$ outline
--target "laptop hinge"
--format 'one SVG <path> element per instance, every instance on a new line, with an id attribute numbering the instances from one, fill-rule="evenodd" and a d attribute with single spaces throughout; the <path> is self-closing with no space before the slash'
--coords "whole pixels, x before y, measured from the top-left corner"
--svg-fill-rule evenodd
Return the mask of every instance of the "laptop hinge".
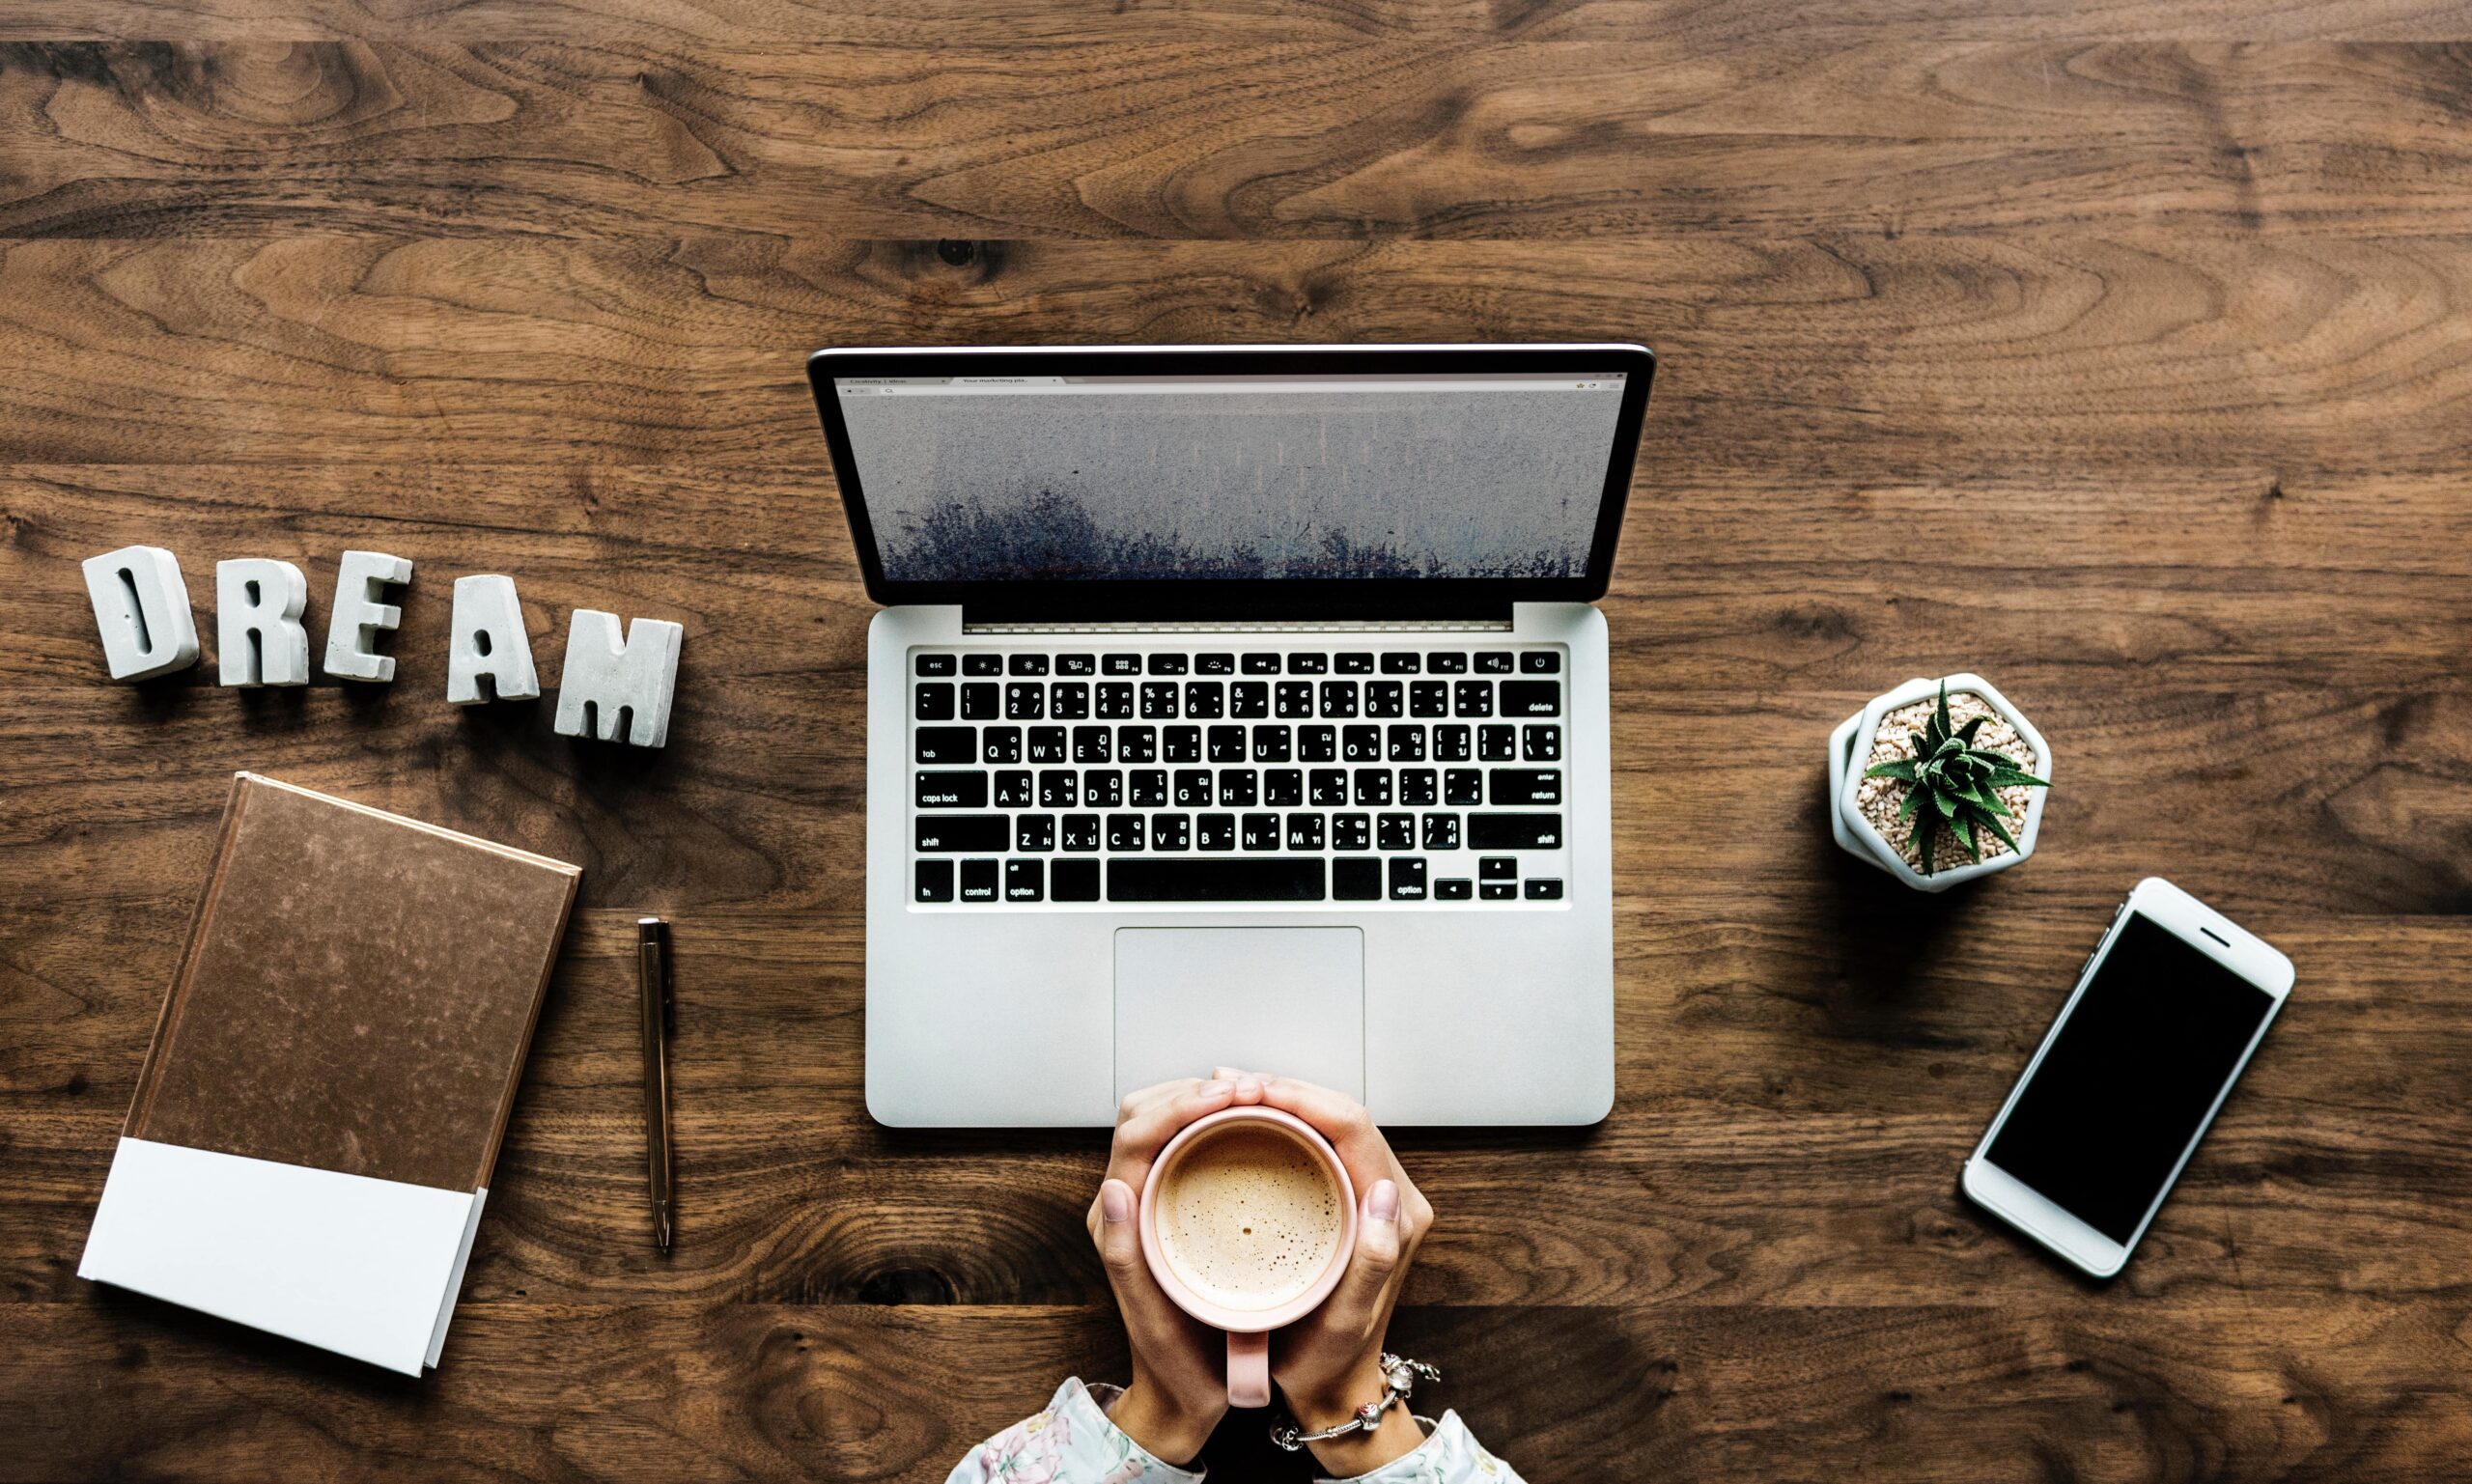
<path id="1" fill-rule="evenodd" d="M 1070 633 L 1130 635 L 1152 633 L 1188 633 L 1272 634 L 1350 632 L 1365 633 L 1504 632 L 1514 627 L 1507 608 L 1498 617 L 1380 621 L 1340 619 L 1249 620 L 1245 621 L 1207 620 L 1062 621 L 1048 622 L 975 620 L 965 610 L 962 627 L 965 633 L 993 635 Z"/>

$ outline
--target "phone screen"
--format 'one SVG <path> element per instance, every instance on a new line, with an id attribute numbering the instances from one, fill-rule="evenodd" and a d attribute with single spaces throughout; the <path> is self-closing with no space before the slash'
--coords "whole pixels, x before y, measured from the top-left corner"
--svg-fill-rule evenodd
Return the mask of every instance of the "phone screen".
<path id="1" fill-rule="evenodd" d="M 2273 997 L 2147 916 L 2132 912 L 1989 1146 L 1987 1160 L 2099 1232 L 2123 1246 L 2130 1241 L 2274 1005 Z"/>

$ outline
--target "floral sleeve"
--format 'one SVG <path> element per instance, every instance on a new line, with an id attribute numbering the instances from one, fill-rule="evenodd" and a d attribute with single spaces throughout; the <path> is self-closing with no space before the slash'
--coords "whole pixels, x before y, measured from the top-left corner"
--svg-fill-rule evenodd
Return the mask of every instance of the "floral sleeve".
<path id="1" fill-rule="evenodd" d="M 1455 1412 L 1448 1412 L 1418 1449 L 1377 1470 L 1344 1481 L 1322 1481 L 1322 1484 L 1525 1484 L 1517 1472 L 1485 1450 L 1469 1432 Z"/>
<path id="2" fill-rule="evenodd" d="M 1171 1466 L 1154 1457 L 1109 1420 L 1102 1400 L 1078 1378 L 1068 1378 L 1052 1399 L 1048 1408 L 981 1442 L 951 1471 L 946 1484 L 1198 1484 L 1203 1474 Z M 1103 1387 L 1109 1402 L 1116 1392 L 1114 1387 Z"/>

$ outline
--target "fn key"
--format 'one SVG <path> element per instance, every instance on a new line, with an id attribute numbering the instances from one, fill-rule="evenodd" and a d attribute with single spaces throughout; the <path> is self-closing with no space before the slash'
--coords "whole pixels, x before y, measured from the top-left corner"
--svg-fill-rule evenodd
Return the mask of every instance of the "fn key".
<path id="1" fill-rule="evenodd" d="M 921 903 L 945 903 L 953 900 L 954 881 L 954 863 L 949 859 L 922 859 L 915 862 L 914 901 Z"/>

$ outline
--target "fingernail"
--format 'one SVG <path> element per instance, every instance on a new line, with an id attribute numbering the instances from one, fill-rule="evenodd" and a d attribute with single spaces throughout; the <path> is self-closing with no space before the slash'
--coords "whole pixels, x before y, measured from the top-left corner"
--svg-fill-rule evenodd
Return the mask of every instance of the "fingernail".
<path id="1" fill-rule="evenodd" d="M 1201 1095 L 1207 1098 L 1215 1098 L 1229 1095 L 1234 1089 L 1233 1084 L 1223 1079 L 1214 1079 L 1203 1084 L 1199 1090 Z"/>
<path id="2" fill-rule="evenodd" d="M 1384 1179 L 1377 1181 L 1367 1197 L 1366 1214 L 1369 1219 L 1388 1222 L 1396 1220 L 1400 1207 L 1399 1189 L 1393 1181 Z"/>
<path id="3" fill-rule="evenodd" d="M 1121 1182 L 1111 1180 L 1104 1184 L 1100 1194 L 1103 1217 L 1108 1222 L 1115 1223 L 1125 1221 L 1131 1217 L 1133 1203 L 1129 1188 Z"/>
<path id="4" fill-rule="evenodd" d="M 1247 1074 L 1238 1077 L 1235 1083 L 1235 1091 L 1240 1096 L 1257 1095 L 1263 1088 L 1259 1078 Z"/>

